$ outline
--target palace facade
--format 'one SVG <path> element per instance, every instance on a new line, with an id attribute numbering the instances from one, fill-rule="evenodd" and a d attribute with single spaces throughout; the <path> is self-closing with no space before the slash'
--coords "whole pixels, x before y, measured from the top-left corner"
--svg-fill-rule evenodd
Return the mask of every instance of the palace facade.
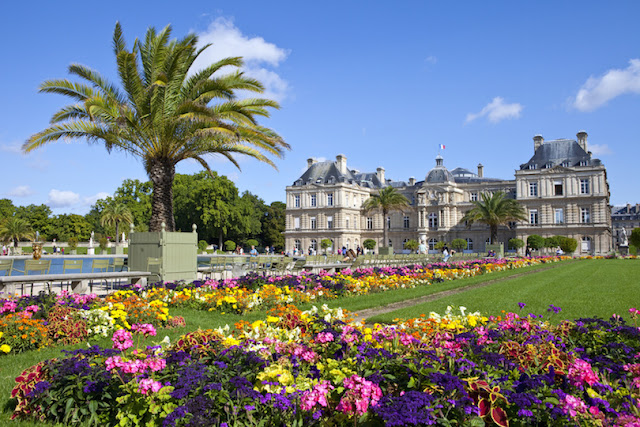
<path id="1" fill-rule="evenodd" d="M 587 150 L 587 132 L 578 132 L 577 140 L 559 139 L 545 142 L 541 135 L 534 136 L 534 155 L 515 172 L 515 179 L 485 178 L 482 164 L 478 165 L 475 173 L 463 168 L 447 169 L 440 154 L 436 157 L 434 166 L 422 181 L 411 178 L 406 181 L 396 181 L 386 177 L 384 168 L 380 167 L 374 172 L 363 172 L 348 168 L 345 155 L 338 155 L 335 161 L 318 162 L 308 158 L 306 171 L 290 186 L 286 187 L 286 222 L 285 241 L 286 251 L 304 253 L 310 248 L 317 250 L 322 239 L 332 239 L 333 248 L 357 248 L 365 239 L 373 239 L 382 247 L 383 227 L 388 227 L 389 244 L 399 253 L 408 240 L 424 240 L 432 251 L 439 240 L 449 242 L 458 238 L 466 240 L 468 252 L 484 252 L 489 239 L 489 227 L 482 224 L 464 225 L 460 220 L 482 193 L 503 191 L 511 198 L 518 200 L 527 213 L 528 221 L 513 223 L 499 229 L 498 240 L 507 246 L 508 240 L 515 237 L 525 240 L 532 234 L 548 237 L 559 235 L 575 238 L 578 242 L 577 254 L 603 254 L 612 250 L 611 218 L 609 204 L 609 188 L 604 165 Z M 392 186 L 407 197 L 411 205 L 402 212 L 393 212 L 385 219 L 381 213 L 364 214 L 362 205 L 372 194 L 387 186 Z"/>

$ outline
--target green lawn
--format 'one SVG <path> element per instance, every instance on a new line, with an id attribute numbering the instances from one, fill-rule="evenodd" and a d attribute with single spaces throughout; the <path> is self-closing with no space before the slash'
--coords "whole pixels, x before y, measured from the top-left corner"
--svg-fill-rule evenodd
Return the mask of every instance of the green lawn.
<path id="1" fill-rule="evenodd" d="M 555 268 L 533 274 L 496 283 L 486 287 L 471 290 L 434 301 L 403 309 L 367 319 L 371 322 L 389 322 L 396 318 L 411 318 L 434 311 L 442 314 L 448 305 L 467 307 L 470 311 L 478 311 L 487 315 L 500 315 L 502 310 L 526 314 L 530 313 L 542 315 L 554 322 L 564 319 L 574 319 L 582 317 L 595 317 L 608 318 L 615 313 L 630 320 L 628 309 L 632 307 L 640 307 L 640 261 L 628 259 L 613 259 L 609 260 L 586 260 L 560 264 Z M 547 310 L 551 304 L 562 309 L 560 313 L 551 315 Z M 526 303 L 521 312 L 518 303 Z"/>

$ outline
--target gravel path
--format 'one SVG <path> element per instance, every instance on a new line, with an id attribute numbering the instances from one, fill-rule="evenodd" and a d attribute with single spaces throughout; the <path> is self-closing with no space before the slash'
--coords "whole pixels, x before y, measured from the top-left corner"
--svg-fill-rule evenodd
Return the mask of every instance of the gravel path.
<path id="1" fill-rule="evenodd" d="M 497 283 L 516 278 L 525 276 L 552 269 L 564 263 L 555 263 L 548 266 L 538 269 L 532 271 L 528 271 L 502 278 L 495 279 L 455 289 L 445 290 L 433 294 L 393 303 L 386 305 L 357 311 L 357 319 L 365 319 L 390 312 L 400 309 L 420 304 L 437 300 L 441 298 L 461 293 L 473 289 L 485 287 Z"/>

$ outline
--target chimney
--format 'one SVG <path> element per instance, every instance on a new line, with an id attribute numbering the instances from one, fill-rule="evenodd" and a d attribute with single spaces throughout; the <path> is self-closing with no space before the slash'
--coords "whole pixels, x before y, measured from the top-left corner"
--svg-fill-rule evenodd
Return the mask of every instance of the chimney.
<path id="1" fill-rule="evenodd" d="M 415 185 L 416 180 L 415 177 L 410 177 L 409 180 L 409 185 L 411 186 Z"/>
<path id="2" fill-rule="evenodd" d="M 337 167 L 342 174 L 345 174 L 347 171 L 347 157 L 342 154 L 340 154 L 336 156 Z"/>
<path id="3" fill-rule="evenodd" d="M 583 130 L 582 130 L 577 133 L 578 144 L 583 148 L 586 153 L 587 151 L 587 139 L 588 133 Z"/>
<path id="4" fill-rule="evenodd" d="M 377 170 L 377 174 L 378 180 L 384 185 L 386 181 L 385 180 L 385 170 L 383 167 L 379 167 L 375 170 Z"/>
<path id="5" fill-rule="evenodd" d="M 631 212 L 631 204 L 627 203 L 627 213 L 630 214 Z"/>
<path id="6" fill-rule="evenodd" d="M 541 146 L 544 144 L 544 140 L 542 136 L 543 135 L 538 134 L 533 137 L 534 145 L 534 151 L 535 151 Z"/>
<path id="7" fill-rule="evenodd" d="M 315 162 L 316 164 L 316 160 L 313 158 L 309 158 L 308 160 L 307 158 L 307 163 L 309 169 Z"/>
<path id="8" fill-rule="evenodd" d="M 477 167 L 478 172 L 477 173 L 478 177 L 483 177 L 483 166 L 480 162 Z"/>

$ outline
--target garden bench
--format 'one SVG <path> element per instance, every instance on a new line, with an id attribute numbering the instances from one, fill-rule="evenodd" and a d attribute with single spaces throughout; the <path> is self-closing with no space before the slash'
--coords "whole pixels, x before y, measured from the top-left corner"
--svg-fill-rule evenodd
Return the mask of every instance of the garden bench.
<path id="1" fill-rule="evenodd" d="M 12 276 L 0 276 L 0 292 L 14 294 L 17 285 L 40 283 L 50 284 L 55 282 L 70 283 L 72 292 L 75 293 L 86 293 L 93 281 L 112 280 L 130 280 L 132 284 L 146 285 L 148 277 L 154 275 L 150 272 L 136 271 L 123 271 L 121 272 L 72 273 L 60 274 L 43 274 Z"/>

